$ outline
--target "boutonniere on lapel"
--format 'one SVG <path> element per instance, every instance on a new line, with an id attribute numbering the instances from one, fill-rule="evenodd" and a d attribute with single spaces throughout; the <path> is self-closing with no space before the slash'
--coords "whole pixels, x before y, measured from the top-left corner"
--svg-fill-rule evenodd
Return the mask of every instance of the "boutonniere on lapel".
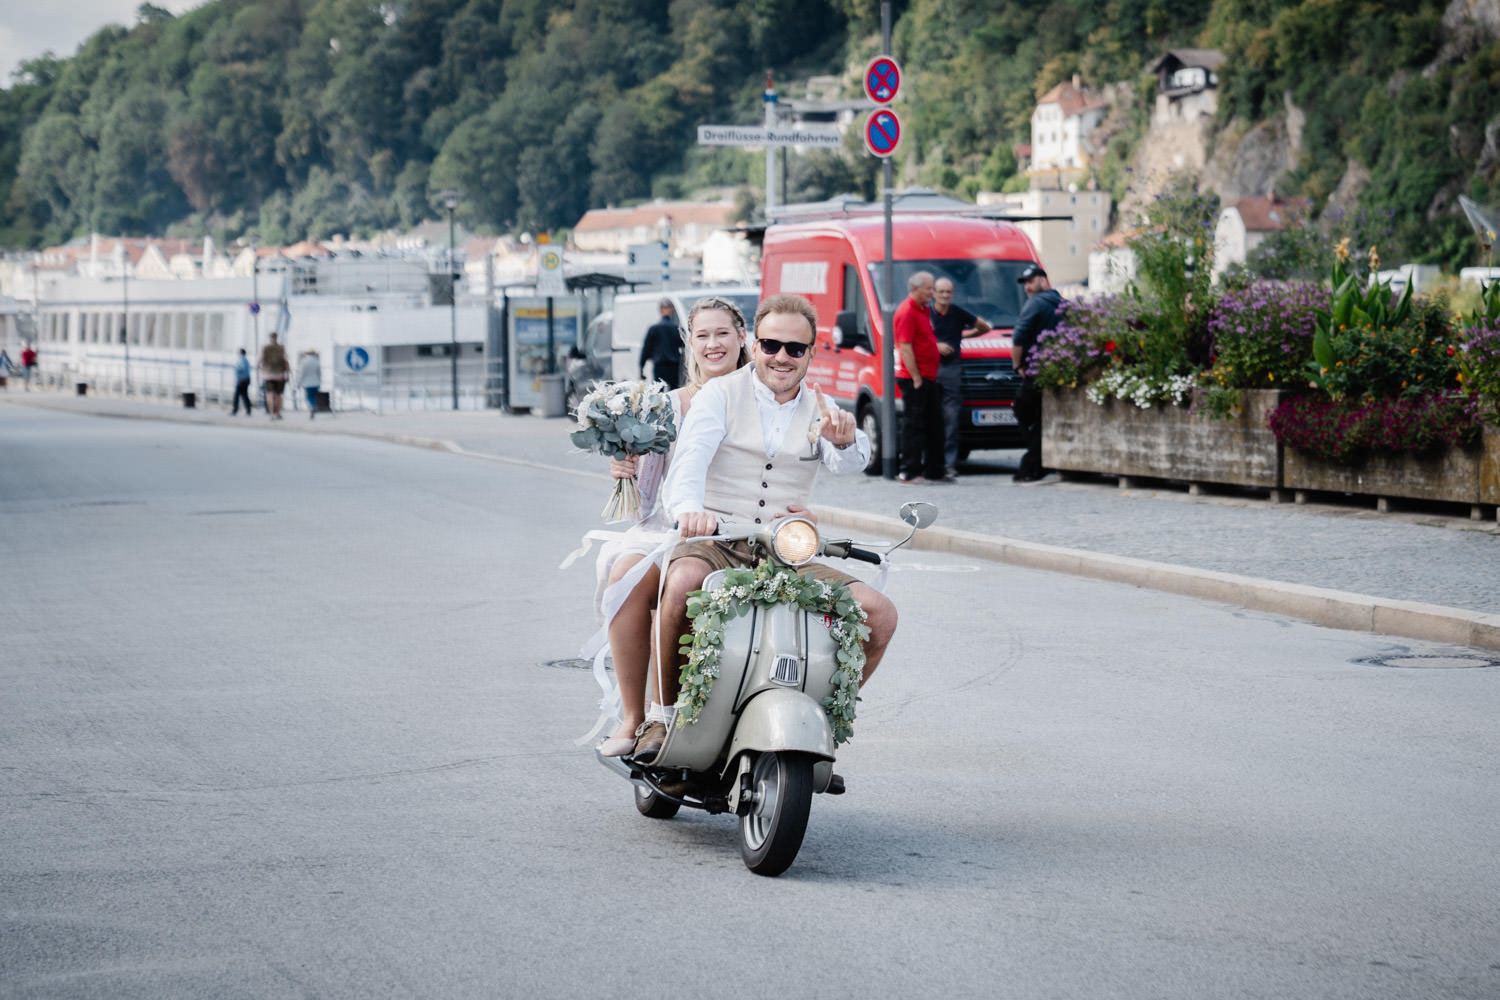
<path id="1" fill-rule="evenodd" d="M 820 460 L 819 447 L 819 442 L 823 420 L 821 414 L 814 417 L 808 426 L 807 436 L 809 447 L 809 454 L 800 457 L 799 461 L 816 461 Z"/>

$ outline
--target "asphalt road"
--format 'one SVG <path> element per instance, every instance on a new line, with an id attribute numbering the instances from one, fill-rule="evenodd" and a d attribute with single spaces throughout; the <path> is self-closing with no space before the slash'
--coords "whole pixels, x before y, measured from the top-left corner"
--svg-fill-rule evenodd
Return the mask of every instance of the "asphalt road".
<path id="1" fill-rule="evenodd" d="M 0 406 L 0 995 L 11 997 L 1009 996 L 1031 998 L 1484 998 L 1500 996 L 1500 864 L 1492 847 L 1500 809 L 1500 672 L 1478 651 L 1350 633 L 1145 590 L 914 551 L 898 564 L 889 588 L 904 618 L 889 658 L 866 691 L 855 739 L 838 761 L 850 794 L 818 800 L 799 861 L 778 880 L 744 871 L 730 818 L 687 814 L 663 823 L 637 816 L 627 787 L 572 741 L 591 724 L 595 693 L 585 672 L 560 666 L 588 631 L 589 569 L 554 569 L 603 503 L 598 479 L 341 437 L 95 418 Z"/>

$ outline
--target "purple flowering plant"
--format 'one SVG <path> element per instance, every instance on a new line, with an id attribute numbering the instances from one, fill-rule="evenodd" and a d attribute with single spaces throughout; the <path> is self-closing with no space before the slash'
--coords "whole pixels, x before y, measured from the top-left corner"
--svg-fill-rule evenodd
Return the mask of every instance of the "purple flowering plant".
<path id="1" fill-rule="evenodd" d="M 1472 312 L 1458 337 L 1459 381 L 1475 400 L 1475 408 L 1479 416 L 1490 423 L 1500 425 L 1500 282 L 1491 282 L 1483 290 L 1480 303 Z"/>
<path id="2" fill-rule="evenodd" d="M 1210 367 L 1203 373 L 1204 402 L 1213 413 L 1226 416 L 1237 404 L 1239 389 L 1296 388 L 1307 384 L 1306 366 L 1312 361 L 1312 341 L 1319 313 L 1328 309 L 1330 294 L 1326 288 L 1307 282 L 1257 281 L 1245 286 L 1226 290 L 1216 303 L 1207 322 L 1211 341 Z"/>
<path id="3" fill-rule="evenodd" d="M 1481 418 L 1493 424 L 1500 425 L 1500 321 L 1485 318 L 1462 330 L 1459 339 L 1459 380 L 1468 392 L 1473 395 L 1476 410 Z"/>
<path id="4" fill-rule="evenodd" d="M 1141 303 L 1136 299 L 1128 295 L 1104 297 L 1087 302 L 1064 302 L 1058 313 L 1059 321 L 1055 329 L 1041 333 L 1027 360 L 1027 370 L 1022 373 L 1034 376 L 1041 387 L 1071 388 L 1083 385 L 1112 363 L 1123 363 L 1124 355 L 1121 346 L 1132 343 L 1141 325 Z"/>

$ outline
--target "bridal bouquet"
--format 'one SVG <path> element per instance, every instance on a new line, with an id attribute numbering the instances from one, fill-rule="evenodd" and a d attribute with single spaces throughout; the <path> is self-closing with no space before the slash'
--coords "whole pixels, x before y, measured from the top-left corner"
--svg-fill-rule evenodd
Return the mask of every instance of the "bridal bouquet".
<path id="1" fill-rule="evenodd" d="M 574 414 L 580 427 L 570 435 L 573 444 L 586 451 L 622 460 L 628 457 L 668 451 L 677 434 L 667 387 L 663 382 L 627 382 L 599 383 L 581 400 Z M 618 479 L 602 513 L 606 523 L 635 519 L 640 513 L 640 495 L 635 479 Z"/>

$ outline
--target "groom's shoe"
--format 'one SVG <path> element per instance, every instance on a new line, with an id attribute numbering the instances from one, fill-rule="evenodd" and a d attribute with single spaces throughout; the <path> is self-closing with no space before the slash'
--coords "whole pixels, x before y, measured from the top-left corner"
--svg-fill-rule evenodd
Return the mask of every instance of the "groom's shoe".
<path id="1" fill-rule="evenodd" d="M 666 736 L 666 725 L 659 721 L 649 721 L 642 724 L 637 730 L 637 737 L 632 756 L 639 762 L 648 764 L 652 762 L 664 744 Z"/>

